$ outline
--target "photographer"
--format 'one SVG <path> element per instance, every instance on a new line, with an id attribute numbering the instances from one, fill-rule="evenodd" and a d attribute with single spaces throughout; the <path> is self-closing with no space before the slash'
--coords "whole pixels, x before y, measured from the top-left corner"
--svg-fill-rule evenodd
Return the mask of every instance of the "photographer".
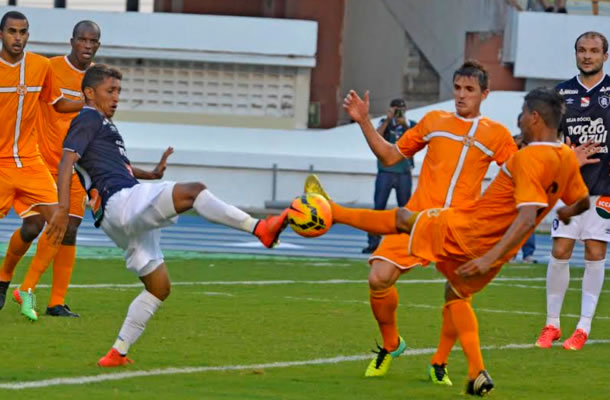
<path id="1" fill-rule="evenodd" d="M 393 166 L 389 167 L 384 166 L 380 161 L 377 161 L 378 171 L 375 184 L 374 207 L 377 211 L 385 209 L 392 189 L 395 189 L 397 205 L 403 206 L 407 203 L 411 195 L 412 182 L 411 169 L 414 167 L 412 159 L 405 159 L 405 160 Z M 411 128 L 416 125 L 415 121 L 407 120 L 405 115 L 406 109 L 406 102 L 402 99 L 395 99 L 391 101 L 387 116 L 380 121 L 377 132 L 389 142 L 394 143 L 401 137 L 406 130 Z M 368 246 L 363 249 L 362 253 L 369 254 L 375 251 L 379 244 L 380 240 L 380 236 L 368 234 Z"/>

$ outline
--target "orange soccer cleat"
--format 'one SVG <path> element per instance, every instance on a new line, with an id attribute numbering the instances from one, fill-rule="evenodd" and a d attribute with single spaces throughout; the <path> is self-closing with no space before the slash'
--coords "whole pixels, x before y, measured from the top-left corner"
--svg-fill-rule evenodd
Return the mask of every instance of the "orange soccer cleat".
<path id="1" fill-rule="evenodd" d="M 263 220 L 262 219 L 257 223 L 253 233 L 254 233 L 266 248 L 274 248 L 279 242 L 279 237 L 282 231 L 286 228 L 288 221 L 288 209 L 286 209 L 278 216 L 270 216 Z"/>
<path id="2" fill-rule="evenodd" d="M 13 300 L 20 305 L 24 302 L 23 301 L 21 297 L 19 292 L 19 288 L 17 288 L 12 291 Z"/>
<path id="3" fill-rule="evenodd" d="M 576 329 L 572 336 L 566 340 L 563 344 L 564 349 L 569 350 L 581 350 L 585 344 L 588 338 L 588 334 L 584 330 L 580 329 Z"/>
<path id="4" fill-rule="evenodd" d="M 548 325 L 543 328 L 541 333 L 538 339 L 535 344 L 538 348 L 551 348 L 553 341 L 559 340 L 561 336 L 561 331 L 557 328 L 552 325 Z"/>
<path id="5" fill-rule="evenodd" d="M 129 364 L 133 364 L 133 361 L 126 356 L 121 355 L 115 348 L 111 348 L 105 356 L 100 359 L 97 363 L 98 366 L 103 367 L 116 367 L 123 366 Z"/>

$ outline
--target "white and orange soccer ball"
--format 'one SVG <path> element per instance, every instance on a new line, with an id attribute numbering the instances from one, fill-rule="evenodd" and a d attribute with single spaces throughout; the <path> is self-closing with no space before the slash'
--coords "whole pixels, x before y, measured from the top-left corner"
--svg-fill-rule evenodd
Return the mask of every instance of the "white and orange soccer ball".
<path id="1" fill-rule="evenodd" d="M 294 199 L 291 204 L 288 213 L 288 218 L 289 224 L 294 231 L 298 234 L 305 237 L 315 237 L 320 236 L 327 232 L 332 225 L 332 214 L 330 205 L 324 197 L 318 194 L 310 193 L 306 193 Z"/>

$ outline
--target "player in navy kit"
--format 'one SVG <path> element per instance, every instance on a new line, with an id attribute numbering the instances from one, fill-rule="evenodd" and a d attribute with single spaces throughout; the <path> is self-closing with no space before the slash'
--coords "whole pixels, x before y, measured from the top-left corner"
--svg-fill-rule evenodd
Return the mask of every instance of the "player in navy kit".
<path id="1" fill-rule="evenodd" d="M 575 43 L 576 61 L 579 72 L 575 77 L 558 85 L 556 89 L 565 100 L 566 109 L 561 128 L 566 142 L 586 148 L 591 152 L 588 164 L 581 167 L 581 173 L 589 190 L 591 204 L 596 205 L 581 215 L 572 219 L 568 226 L 555 218 L 552 228 L 553 247 L 547 271 L 547 321 L 536 343 L 537 347 L 550 348 L 553 341 L 561 339 L 560 313 L 565 293 L 569 284 L 569 262 L 576 239 L 585 242 L 585 271 L 582 284 L 581 316 L 575 331 L 563 344 L 564 349 L 577 350 L 582 348 L 590 334 L 591 324 L 604 280 L 605 259 L 607 244 L 610 240 L 610 158 L 608 152 L 610 144 L 610 77 L 603 72 L 603 64 L 608 58 L 608 42 L 605 36 L 597 32 L 585 32 L 578 37 Z"/>
<path id="2" fill-rule="evenodd" d="M 89 195 L 96 226 L 101 227 L 114 242 L 124 250 L 127 268 L 137 274 L 146 287 L 132 302 L 115 343 L 108 353 L 98 361 L 98 366 L 113 367 L 132 363 L 126 356 L 129 347 L 139 338 L 149 320 L 170 293 L 170 281 L 160 247 L 160 228 L 175 223 L 179 214 L 192 209 L 208 220 L 254 234 L 267 247 L 272 247 L 277 243 L 280 232 L 286 225 L 287 210 L 279 216 L 258 220 L 217 198 L 201 182 L 181 183 L 170 182 L 140 183 L 138 179 L 150 179 L 150 173 L 133 167 L 126 155 L 123 140 L 111 119 L 117 108 L 121 86 L 121 73 L 116 70 L 99 64 L 88 69 L 83 79 L 82 86 L 87 105 L 73 121 L 64 142 L 64 149 L 59 168 L 58 186 L 59 206 L 49 225 L 48 234 L 56 243 L 60 243 L 67 228 L 71 177 L 73 166 Z"/>

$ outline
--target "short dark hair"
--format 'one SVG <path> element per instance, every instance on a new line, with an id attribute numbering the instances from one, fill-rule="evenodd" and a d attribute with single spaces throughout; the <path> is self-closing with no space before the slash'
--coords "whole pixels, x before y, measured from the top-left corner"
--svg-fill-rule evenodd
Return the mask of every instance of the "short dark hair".
<path id="1" fill-rule="evenodd" d="M 87 69 L 80 88 L 84 94 L 86 86 L 94 89 L 98 86 L 109 77 L 114 78 L 120 80 L 122 79 L 122 75 L 120 71 L 116 69 L 103 64 L 96 64 Z"/>
<path id="2" fill-rule="evenodd" d="M 404 99 L 400 98 L 395 98 L 397 99 L 393 99 L 390 104 L 390 107 L 395 107 L 406 108 L 406 103 Z"/>
<path id="3" fill-rule="evenodd" d="M 83 20 L 81 21 L 80 21 L 74 26 L 72 36 L 74 38 L 76 38 L 80 30 L 86 28 L 92 28 L 96 30 L 101 37 L 101 30 L 97 23 L 94 22 L 90 20 Z"/>
<path id="4" fill-rule="evenodd" d="M 537 112 L 549 128 L 558 129 L 563 115 L 565 111 L 565 105 L 563 97 L 554 90 L 546 87 L 540 87 L 529 92 L 524 99 L 525 108 L 530 112 Z"/>
<path id="5" fill-rule="evenodd" d="M 27 22 L 29 27 L 29 22 L 24 14 L 20 12 L 16 11 L 10 11 L 6 13 L 5 13 L 0 21 L 0 31 L 3 31 L 7 20 L 10 19 L 24 20 Z"/>
<path id="6" fill-rule="evenodd" d="M 599 38 L 602 42 L 603 52 L 604 54 L 608 53 L 609 46 L 607 38 L 601 33 L 594 31 L 587 31 L 578 36 L 576 40 L 574 46 L 576 52 L 577 50 L 577 45 L 579 40 L 584 37 L 591 38 Z"/>
<path id="7" fill-rule="evenodd" d="M 453 82 L 458 77 L 462 76 L 467 77 L 472 77 L 477 78 L 482 91 L 488 90 L 489 84 L 489 76 L 487 71 L 482 64 L 475 60 L 468 60 L 453 73 Z"/>

